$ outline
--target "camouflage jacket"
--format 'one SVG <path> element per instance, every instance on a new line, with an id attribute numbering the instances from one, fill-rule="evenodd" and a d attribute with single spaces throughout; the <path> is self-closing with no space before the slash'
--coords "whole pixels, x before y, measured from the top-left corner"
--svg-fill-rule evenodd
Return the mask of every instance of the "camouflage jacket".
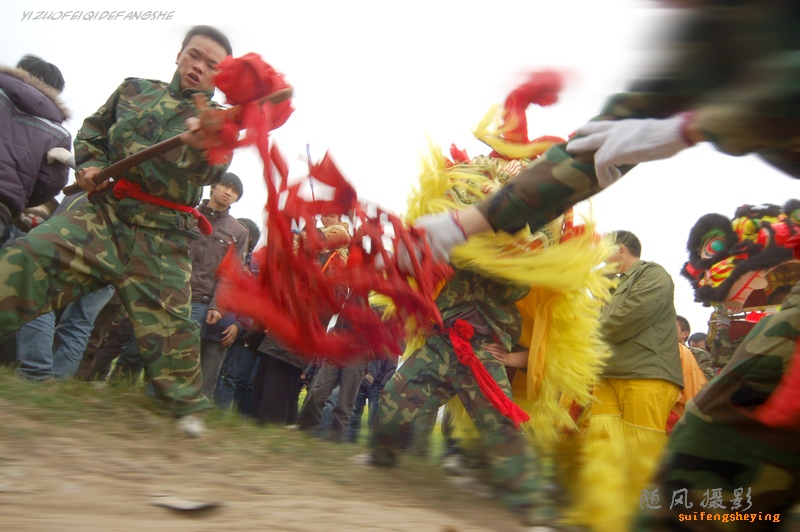
<path id="1" fill-rule="evenodd" d="M 96 113 L 86 118 L 74 142 L 78 170 L 88 167 L 105 167 L 161 141 L 166 140 L 185 131 L 185 119 L 196 116 L 197 110 L 191 96 L 198 91 L 187 89 L 181 90 L 177 72 L 169 84 L 159 81 L 131 78 L 126 79 Z M 139 184 L 145 192 L 168 201 L 193 207 L 197 205 L 202 195 L 202 187 L 223 175 L 228 165 L 209 166 L 204 153 L 187 146 L 156 157 L 114 177 Z M 165 229 L 192 229 L 194 222 L 190 215 L 129 198 L 117 201 L 106 191 L 105 200 L 115 204 L 115 208 L 122 219 L 135 225 Z M 205 95 L 209 98 L 213 95 L 213 91 L 206 91 Z"/>
<path id="2" fill-rule="evenodd" d="M 688 347 L 690 351 L 691 351 L 706 379 L 710 381 L 716 374 L 711 357 L 704 349 L 693 347 Z"/>
<path id="3" fill-rule="evenodd" d="M 730 360 L 733 354 L 745 337 L 738 338 L 736 342 L 732 341 L 729 334 L 729 330 L 726 326 L 725 328 L 718 328 L 716 333 L 712 341 L 711 350 L 711 356 L 714 367 L 720 369 L 725 367 Z"/>
<path id="4" fill-rule="evenodd" d="M 771 466 L 787 458 L 797 467 L 797 451 L 800 446 L 800 429 L 797 425 L 772 429 L 762 424 L 753 414 L 775 391 L 778 385 L 785 377 L 790 365 L 797 362 L 797 350 L 800 337 L 800 284 L 796 284 L 783 303 L 781 311 L 760 320 L 749 335 L 745 337 L 739 347 L 717 377 L 706 386 L 687 406 L 687 411 L 712 423 L 707 430 L 714 430 L 725 425 L 734 429 L 737 436 L 752 441 L 753 447 L 769 459 L 764 463 Z M 784 408 L 792 408 L 787 404 Z"/>
<path id="5" fill-rule="evenodd" d="M 800 177 L 800 86 L 796 81 L 800 76 L 800 8 L 797 3 L 778 0 L 742 0 L 738 2 L 707 0 L 690 11 L 687 19 L 679 23 L 679 32 L 668 45 L 672 56 L 663 69 L 632 84 L 629 91 L 611 98 L 598 117 L 605 119 L 643 118 L 665 118 L 682 111 L 695 110 L 695 123 L 719 150 L 734 155 L 753 153 L 792 177 Z M 526 225 L 536 228 L 551 220 L 573 205 L 601 191 L 594 172 L 592 153 L 574 156 L 566 151 L 564 143 L 552 147 L 527 169 L 514 178 L 499 192 L 477 206 L 494 228 L 514 233 Z"/>
<path id="6" fill-rule="evenodd" d="M 437 297 L 436 302 L 446 326 L 451 326 L 456 319 L 463 319 L 469 322 L 475 327 L 476 335 L 491 336 L 509 351 L 518 343 L 521 332 L 521 316 L 514 303 L 524 297 L 530 292 L 530 287 L 495 281 L 474 272 L 466 270 L 456 270 L 455 274 L 443 288 Z"/>

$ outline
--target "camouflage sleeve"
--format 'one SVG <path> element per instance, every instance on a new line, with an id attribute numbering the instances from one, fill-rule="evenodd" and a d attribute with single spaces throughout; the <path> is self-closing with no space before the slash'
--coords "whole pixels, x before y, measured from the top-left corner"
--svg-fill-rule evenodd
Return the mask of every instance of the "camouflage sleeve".
<path id="1" fill-rule="evenodd" d="M 182 149 L 180 156 L 176 162 L 177 167 L 184 172 L 190 181 L 199 186 L 205 186 L 213 183 L 219 181 L 227 170 L 230 163 L 225 163 L 214 165 L 210 165 L 206 155 L 206 151 L 193 148 L 185 144 Z M 209 107 L 216 109 L 223 109 L 218 103 L 210 99 L 207 103 Z"/>
<path id="2" fill-rule="evenodd" d="M 209 164 L 204 151 L 195 149 L 189 146 L 183 146 L 181 155 L 176 164 L 178 168 L 185 172 L 191 181 L 200 186 L 204 186 L 219 181 L 228 168 L 228 163 L 213 165 Z"/>
<path id="3" fill-rule="evenodd" d="M 495 230 L 501 230 L 513 234 L 527 225 L 535 230 L 558 217 L 575 204 L 594 195 L 602 189 L 597 182 L 593 162 L 593 156 L 574 156 L 566 151 L 566 143 L 553 146 L 495 194 L 477 205 L 478 209 Z"/>
<path id="4" fill-rule="evenodd" d="M 691 347 L 690 349 L 696 360 L 699 367 L 705 376 L 709 381 L 716 375 L 710 355 L 704 350 L 699 348 Z"/>
<path id="5" fill-rule="evenodd" d="M 796 148 L 800 133 L 800 86 L 795 82 L 800 76 L 800 43 L 796 29 L 800 19 L 800 10 L 784 2 L 744 0 L 736 3 L 711 2 L 692 10 L 681 24 L 676 25 L 675 33 L 664 48 L 669 55 L 663 66 L 652 75 L 643 76 L 632 85 L 629 92 L 611 98 L 601 113 L 604 118 L 664 118 L 689 109 L 695 112 L 694 124 L 717 149 L 732 156 L 757 153 L 779 168 L 794 167 L 788 173 L 797 177 L 800 160 Z"/>
<path id="6" fill-rule="evenodd" d="M 730 360 L 734 352 L 736 347 L 730 339 L 728 327 L 718 327 L 717 332 L 713 339 L 711 346 L 711 356 L 713 364 L 715 368 L 724 368 Z"/>
<path id="7" fill-rule="evenodd" d="M 800 86 L 795 80 L 800 79 L 800 50 L 777 54 L 754 65 L 745 75 L 748 82 L 726 93 L 716 95 L 696 110 L 695 124 L 719 150 L 732 155 L 757 153 L 780 169 L 797 177 L 800 160 L 796 147 L 800 139 Z"/>
<path id="8" fill-rule="evenodd" d="M 671 55 L 654 75 L 646 75 L 630 85 L 630 91 L 612 96 L 595 119 L 666 118 L 682 111 L 695 111 L 695 124 L 710 142 L 723 152 L 734 155 L 756 153 L 769 163 L 792 176 L 800 177 L 800 151 L 796 147 L 800 139 L 800 85 L 795 82 L 800 74 L 800 52 L 794 49 L 798 40 L 796 33 L 797 9 L 790 6 L 778 7 L 776 2 L 745 0 L 730 5 L 720 2 L 712 2 L 690 11 L 688 18 L 678 25 L 666 48 Z M 534 230 L 562 213 L 576 203 L 590 197 L 600 191 L 593 169 L 593 154 L 572 156 L 561 143 L 553 147 L 496 194 L 479 204 L 477 208 L 495 229 L 514 233 L 528 224 Z M 632 167 L 624 167 L 620 169 L 624 175 Z"/>
<path id="9" fill-rule="evenodd" d="M 75 138 L 74 145 L 74 151 L 77 171 L 87 167 L 106 167 L 110 165 L 109 157 L 108 134 L 109 130 L 115 121 L 116 107 L 124 86 L 128 82 L 123 82 L 100 108 L 93 114 L 85 119 Z"/>

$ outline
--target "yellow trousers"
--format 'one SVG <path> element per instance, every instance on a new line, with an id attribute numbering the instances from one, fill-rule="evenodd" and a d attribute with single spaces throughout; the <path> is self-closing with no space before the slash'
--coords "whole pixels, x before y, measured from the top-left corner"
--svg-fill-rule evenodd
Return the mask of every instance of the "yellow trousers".
<path id="1" fill-rule="evenodd" d="M 580 468 L 575 478 L 577 484 L 571 488 L 575 502 L 568 515 L 569 522 L 586 525 L 596 531 L 627 530 L 638 506 L 641 493 L 654 473 L 667 439 L 665 429 L 669 414 L 679 395 L 680 387 L 670 382 L 658 379 L 601 379 L 595 388 L 589 424 L 584 441 Z"/>

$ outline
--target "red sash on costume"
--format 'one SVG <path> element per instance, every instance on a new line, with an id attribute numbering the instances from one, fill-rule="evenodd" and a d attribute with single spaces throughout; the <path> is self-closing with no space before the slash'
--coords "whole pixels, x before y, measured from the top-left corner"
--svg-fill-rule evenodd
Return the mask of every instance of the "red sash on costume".
<path id="1" fill-rule="evenodd" d="M 525 422 L 530 419 L 528 414 L 517 405 L 505 394 L 480 361 L 475 354 L 470 341 L 474 332 L 473 326 L 464 320 L 457 319 L 454 324 L 448 331 L 449 337 L 460 362 L 471 369 L 481 391 L 484 395 L 500 413 L 512 420 L 518 429 L 520 423 Z"/>
<path id="2" fill-rule="evenodd" d="M 169 201 L 149 194 L 143 191 L 138 183 L 134 183 L 124 179 L 115 182 L 113 191 L 116 197 L 120 199 L 128 197 L 144 202 L 172 209 L 181 212 L 191 214 L 197 221 L 201 233 L 207 236 L 212 234 L 213 229 L 209 221 L 195 208 Z"/>

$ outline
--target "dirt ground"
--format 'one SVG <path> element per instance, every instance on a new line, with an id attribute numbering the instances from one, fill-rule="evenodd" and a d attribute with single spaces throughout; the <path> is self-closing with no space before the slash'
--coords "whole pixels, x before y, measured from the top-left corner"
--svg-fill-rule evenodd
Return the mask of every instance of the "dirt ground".
<path id="1" fill-rule="evenodd" d="M 94 419 L 91 414 L 63 419 L 42 416 L 39 410 L 0 398 L 0 530 L 5 532 L 174 531 L 349 531 L 407 531 L 420 532 L 517 531 L 522 529 L 513 516 L 496 502 L 453 486 L 434 463 L 410 460 L 404 467 L 390 470 L 355 464 L 352 457 L 365 451 L 365 447 L 324 442 L 284 429 L 229 426 L 222 422 L 210 422 L 208 435 L 196 441 L 176 433 L 171 420 L 153 413 L 120 416 L 116 419 Z M 211 505 L 201 509 L 174 509 L 161 504 L 189 507 Z"/>

